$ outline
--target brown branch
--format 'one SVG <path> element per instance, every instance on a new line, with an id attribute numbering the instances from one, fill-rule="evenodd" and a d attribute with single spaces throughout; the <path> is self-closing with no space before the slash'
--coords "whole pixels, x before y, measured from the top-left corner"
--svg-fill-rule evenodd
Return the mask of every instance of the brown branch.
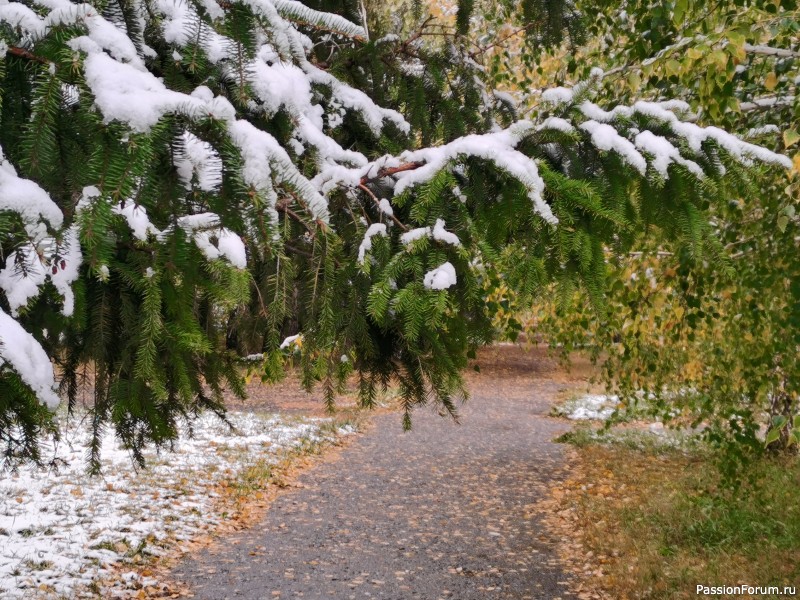
<path id="1" fill-rule="evenodd" d="M 401 52 L 406 52 L 414 42 L 422 36 L 425 29 L 433 18 L 433 15 L 429 15 L 421 25 L 419 29 L 401 44 Z"/>
<path id="2" fill-rule="evenodd" d="M 376 180 L 391 176 L 398 173 L 416 169 L 425 165 L 425 162 L 418 161 L 416 162 L 405 163 L 395 167 L 384 167 L 379 170 L 376 176 L 372 177 L 365 176 L 360 179 L 360 184 L 363 185 Z"/>
<path id="3" fill-rule="evenodd" d="M 312 238 L 315 236 L 315 233 L 308 223 L 307 223 L 295 212 L 288 206 L 288 201 L 284 200 L 276 204 L 275 208 L 277 212 L 286 214 L 300 224 L 305 228 Z"/>
<path id="4" fill-rule="evenodd" d="M 427 163 L 420 161 L 401 164 L 395 167 L 384 167 L 378 170 L 378 173 L 373 177 L 363 176 L 358 184 L 358 188 L 368 194 L 379 208 L 380 202 L 375 195 L 367 186 L 368 183 L 403 172 L 418 169 Z M 404 231 L 409 231 L 408 227 L 393 215 L 391 215 L 392 220 Z"/>
<path id="5" fill-rule="evenodd" d="M 491 49 L 501 45 L 513 37 L 525 32 L 534 26 L 540 23 L 533 21 L 517 29 L 493 43 L 483 47 L 479 46 L 477 50 L 469 53 L 470 58 L 476 60 L 479 56 L 484 54 Z"/>
<path id="6" fill-rule="evenodd" d="M 311 253 L 293 246 L 288 243 L 284 243 L 284 247 L 291 252 L 305 257 L 310 259 L 314 256 Z"/>
<path id="7" fill-rule="evenodd" d="M 378 210 L 382 212 L 379 199 L 376 196 L 365 184 L 360 183 L 358 187 L 370 196 L 378 208 Z M 409 231 L 408 227 L 401 222 L 397 217 L 393 215 L 388 215 L 395 223 L 398 226 L 404 231 Z"/>
<path id="8" fill-rule="evenodd" d="M 315 233 L 309 225 L 296 213 L 288 207 L 288 201 L 286 200 L 276 204 L 276 210 L 279 212 L 284 212 L 305 226 L 312 237 L 315 237 Z M 330 229 L 328 224 L 318 218 L 314 218 L 313 221 L 317 226 L 318 228 L 327 233 Z M 307 205 L 295 194 L 290 191 L 288 192 L 300 206 L 301 208 L 310 213 L 311 212 Z"/>
<path id="9" fill-rule="evenodd" d="M 52 62 L 47 59 L 36 55 L 29 51 L 18 47 L 12 46 L 7 47 L 7 53 L 15 56 L 43 64 L 49 64 Z"/>

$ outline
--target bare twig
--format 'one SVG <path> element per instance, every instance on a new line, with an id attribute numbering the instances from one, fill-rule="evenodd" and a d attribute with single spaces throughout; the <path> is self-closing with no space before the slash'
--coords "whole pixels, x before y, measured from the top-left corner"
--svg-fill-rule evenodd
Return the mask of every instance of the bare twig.
<path id="1" fill-rule="evenodd" d="M 375 195 L 364 183 L 360 183 L 358 187 L 366 193 L 374 202 L 378 208 L 379 211 L 381 211 L 379 199 Z M 407 226 L 402 223 L 398 218 L 393 215 L 387 215 L 393 220 L 395 224 L 405 231 L 409 230 Z"/>

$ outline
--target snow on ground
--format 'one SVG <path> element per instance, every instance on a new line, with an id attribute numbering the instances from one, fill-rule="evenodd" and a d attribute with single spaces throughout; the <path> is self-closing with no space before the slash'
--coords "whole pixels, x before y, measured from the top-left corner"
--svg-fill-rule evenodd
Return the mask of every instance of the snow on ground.
<path id="1" fill-rule="evenodd" d="M 182 438 L 173 452 L 147 451 L 148 468 L 136 472 L 128 452 L 119 448 L 111 432 L 103 439 L 103 474 L 93 478 L 86 475 L 88 431 L 83 423 L 71 423 L 59 444 L 43 453 L 43 457 L 56 457 L 57 470 L 27 467 L 15 473 L 3 472 L 0 478 L 0 598 L 67 598 L 98 597 L 89 590 L 137 552 L 159 556 L 218 525 L 224 517 L 214 512 L 215 485 L 234 476 L 242 467 L 265 458 L 277 463 L 280 452 L 331 437 L 319 428 L 326 420 L 316 419 L 301 420 L 241 413 L 230 413 L 234 431 L 213 415 L 202 416 L 194 425 L 194 439 Z M 125 596 L 125 589 L 157 584 L 130 573 L 117 578 L 116 589 L 104 592 L 104 596 Z"/>
<path id="2" fill-rule="evenodd" d="M 694 448 L 699 439 L 702 426 L 692 427 L 665 424 L 660 418 L 648 412 L 647 403 L 642 393 L 637 406 L 626 409 L 621 406 L 618 395 L 584 394 L 569 398 L 554 408 L 551 414 L 579 422 L 569 435 L 588 441 L 601 444 L 621 444 L 628 447 L 640 449 L 655 448 L 671 448 L 683 450 Z M 615 423 L 611 429 L 599 428 L 587 421 L 608 421 L 613 416 L 623 421 Z M 671 413 L 675 417 L 681 413 L 675 408 Z M 688 390 L 680 390 L 676 395 L 685 395 Z M 620 409 L 620 414 L 614 415 L 616 409 Z"/>
<path id="3" fill-rule="evenodd" d="M 606 420 L 610 418 L 619 405 L 619 400 L 617 396 L 611 395 L 588 394 L 575 397 L 569 399 L 556 409 L 557 414 L 572 420 Z"/>

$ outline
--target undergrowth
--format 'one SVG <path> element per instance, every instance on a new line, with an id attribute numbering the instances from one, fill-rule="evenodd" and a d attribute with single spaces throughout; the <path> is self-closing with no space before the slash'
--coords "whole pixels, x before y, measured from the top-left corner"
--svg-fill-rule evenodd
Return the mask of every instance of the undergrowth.
<path id="1" fill-rule="evenodd" d="M 799 586 L 800 582 L 800 504 L 797 500 L 800 487 L 800 462 L 795 456 L 765 457 L 749 465 L 746 479 L 736 488 L 724 485 L 714 453 L 699 444 L 677 446 L 660 443 L 660 437 L 644 432 L 602 436 L 590 428 L 580 428 L 562 437 L 576 447 L 579 460 L 570 478 L 557 491 L 559 518 L 550 521 L 578 538 L 567 561 L 582 574 L 585 589 L 601 589 L 610 598 L 695 598 L 697 585 Z M 596 567 L 587 570 L 587 562 Z"/>

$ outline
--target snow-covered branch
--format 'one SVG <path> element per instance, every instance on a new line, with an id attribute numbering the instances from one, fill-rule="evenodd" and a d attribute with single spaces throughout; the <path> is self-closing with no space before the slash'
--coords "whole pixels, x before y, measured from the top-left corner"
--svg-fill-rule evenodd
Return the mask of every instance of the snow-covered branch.
<path id="1" fill-rule="evenodd" d="M 747 43 L 743 46 L 746 53 L 754 54 L 777 57 L 778 58 L 800 58 L 800 52 L 785 48 L 778 48 L 765 45 L 752 45 Z"/>
<path id="2" fill-rule="evenodd" d="M 793 105 L 795 101 L 795 96 L 790 95 L 788 96 L 773 96 L 756 98 L 749 101 L 740 103 L 740 110 L 743 112 L 751 112 L 761 110 L 766 110 L 774 108 L 779 108 Z"/>

